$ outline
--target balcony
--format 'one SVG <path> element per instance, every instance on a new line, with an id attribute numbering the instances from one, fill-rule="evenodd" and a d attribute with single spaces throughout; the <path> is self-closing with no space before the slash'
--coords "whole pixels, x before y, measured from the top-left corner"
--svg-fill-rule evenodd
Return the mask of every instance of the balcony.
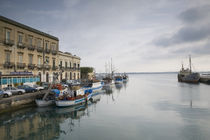
<path id="1" fill-rule="evenodd" d="M 60 71 L 61 70 L 64 70 L 65 67 L 61 66 L 59 66 Z"/>
<path id="2" fill-rule="evenodd" d="M 35 68 L 35 64 L 28 64 L 28 69 L 33 70 Z"/>
<path id="3" fill-rule="evenodd" d="M 6 39 L 5 38 L 4 43 L 5 45 L 9 46 L 13 46 L 14 44 L 14 40 Z"/>
<path id="4" fill-rule="evenodd" d="M 17 68 L 22 69 L 24 69 L 26 65 L 25 63 L 19 63 L 18 61 L 17 66 Z"/>
<path id="5" fill-rule="evenodd" d="M 44 69 L 49 70 L 50 70 L 51 66 L 47 64 L 45 64 L 44 67 Z"/>
<path id="6" fill-rule="evenodd" d="M 42 64 L 38 64 L 37 67 L 38 71 L 39 70 L 43 69 L 43 65 Z"/>
<path id="7" fill-rule="evenodd" d="M 53 55 L 56 55 L 57 54 L 57 50 L 53 50 L 51 51 Z"/>
<path id="8" fill-rule="evenodd" d="M 34 51 L 35 50 L 35 46 L 31 45 L 28 45 L 28 50 Z"/>
<path id="9" fill-rule="evenodd" d="M 51 50 L 46 48 L 45 51 L 45 53 L 49 54 Z"/>
<path id="10" fill-rule="evenodd" d="M 12 68 L 16 65 L 14 63 L 10 62 L 5 62 L 4 64 L 4 68 Z"/>
<path id="11" fill-rule="evenodd" d="M 17 43 L 17 48 L 22 49 L 24 49 L 26 47 L 24 43 L 20 42 Z"/>
<path id="12" fill-rule="evenodd" d="M 37 52 L 43 52 L 43 48 L 41 47 L 37 47 Z"/>
<path id="13" fill-rule="evenodd" d="M 53 70 L 57 70 L 59 68 L 57 66 L 53 66 L 52 69 Z"/>

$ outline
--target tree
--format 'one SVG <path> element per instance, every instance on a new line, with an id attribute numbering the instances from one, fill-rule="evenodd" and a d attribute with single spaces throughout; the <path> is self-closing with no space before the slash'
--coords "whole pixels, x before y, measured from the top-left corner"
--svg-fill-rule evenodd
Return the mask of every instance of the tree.
<path id="1" fill-rule="evenodd" d="M 84 79 L 88 79 L 88 73 L 93 73 L 94 69 L 93 67 L 82 67 L 80 68 L 81 74 L 81 78 Z"/>

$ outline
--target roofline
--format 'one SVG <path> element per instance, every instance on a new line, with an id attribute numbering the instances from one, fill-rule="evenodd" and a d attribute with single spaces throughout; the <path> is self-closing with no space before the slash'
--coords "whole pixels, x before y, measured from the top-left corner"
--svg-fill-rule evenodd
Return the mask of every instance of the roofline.
<path id="1" fill-rule="evenodd" d="M 39 34 L 50 38 L 58 41 L 60 40 L 56 37 L 51 35 L 38 30 L 23 24 L 15 21 L 7 18 L 0 15 L 0 20 L 8 23 L 19 27 L 33 32 Z"/>
<path id="2" fill-rule="evenodd" d="M 81 58 L 79 56 L 73 55 L 70 53 L 71 54 L 66 54 L 70 52 L 66 52 L 58 51 L 58 55 L 61 55 L 75 58 L 81 60 Z"/>

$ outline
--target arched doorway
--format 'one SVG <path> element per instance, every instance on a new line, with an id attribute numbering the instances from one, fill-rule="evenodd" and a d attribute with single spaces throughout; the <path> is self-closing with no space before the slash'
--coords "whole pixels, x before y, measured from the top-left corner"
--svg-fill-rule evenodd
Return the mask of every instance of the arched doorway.
<path id="1" fill-rule="evenodd" d="M 74 80 L 76 80 L 76 74 L 74 72 Z"/>
<path id="2" fill-rule="evenodd" d="M 67 71 L 65 74 L 65 80 L 67 80 Z"/>
<path id="3" fill-rule="evenodd" d="M 38 75 L 41 83 L 42 80 L 41 79 L 41 72 L 38 73 Z"/>
<path id="4" fill-rule="evenodd" d="M 47 71 L 46 76 L 46 82 L 49 82 L 49 73 Z"/>
<path id="5" fill-rule="evenodd" d="M 72 80 L 72 72 L 70 72 L 70 80 Z"/>

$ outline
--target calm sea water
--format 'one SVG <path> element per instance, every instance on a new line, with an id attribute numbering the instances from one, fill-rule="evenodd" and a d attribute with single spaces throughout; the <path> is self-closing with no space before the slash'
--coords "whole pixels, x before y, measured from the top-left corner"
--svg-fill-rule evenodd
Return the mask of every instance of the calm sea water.
<path id="1" fill-rule="evenodd" d="M 40 139 L 44 139 L 48 140 L 55 139 L 64 140 L 68 139 L 75 140 L 139 140 L 210 140 L 210 85 L 200 84 L 192 84 L 178 83 L 177 80 L 176 74 L 137 74 L 133 75 L 129 75 L 129 82 L 116 86 L 114 85 L 112 89 L 101 95 L 100 100 L 94 103 L 90 103 L 87 105 L 81 105 L 73 107 L 63 108 L 49 107 L 45 108 L 31 107 L 5 114 L 1 114 L 0 119 L 0 139 L 10 140 L 11 139 Z"/>

